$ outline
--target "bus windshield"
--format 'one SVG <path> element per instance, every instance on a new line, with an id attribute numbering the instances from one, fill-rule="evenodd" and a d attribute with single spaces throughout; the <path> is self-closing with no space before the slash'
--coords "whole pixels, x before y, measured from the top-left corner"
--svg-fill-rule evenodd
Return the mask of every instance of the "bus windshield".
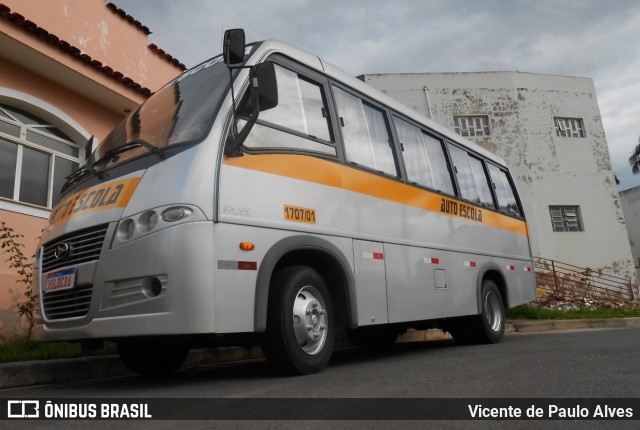
<path id="1" fill-rule="evenodd" d="M 222 56 L 218 56 L 186 72 L 151 96 L 147 101 L 116 126 L 87 160 L 86 168 L 103 171 L 141 156 L 157 153 L 159 161 L 166 157 L 164 150 L 172 146 L 198 143 L 204 139 L 218 110 L 223 98 L 229 87 L 229 73 L 223 61 Z"/>

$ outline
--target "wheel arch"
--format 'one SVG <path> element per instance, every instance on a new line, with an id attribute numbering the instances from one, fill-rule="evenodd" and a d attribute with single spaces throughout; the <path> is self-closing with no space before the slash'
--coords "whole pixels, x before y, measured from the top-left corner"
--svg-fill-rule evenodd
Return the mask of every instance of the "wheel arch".
<path id="1" fill-rule="evenodd" d="M 476 295 L 477 293 L 477 311 L 479 315 L 482 311 L 481 294 L 483 282 L 487 279 L 492 280 L 498 288 L 502 296 L 504 308 L 507 308 L 509 301 L 508 290 L 505 276 L 501 268 L 497 264 L 491 263 L 483 266 L 478 277 Z"/>
<path id="2" fill-rule="evenodd" d="M 262 261 L 258 270 L 255 295 L 254 332 L 262 332 L 266 331 L 270 287 L 272 276 L 279 268 L 291 265 L 305 265 L 314 269 L 323 277 L 332 296 L 336 312 L 336 325 L 346 325 L 352 328 L 357 320 L 355 302 L 355 280 L 349 261 L 338 247 L 324 239 L 307 235 L 298 235 L 288 237 L 277 242 L 269 249 Z"/>

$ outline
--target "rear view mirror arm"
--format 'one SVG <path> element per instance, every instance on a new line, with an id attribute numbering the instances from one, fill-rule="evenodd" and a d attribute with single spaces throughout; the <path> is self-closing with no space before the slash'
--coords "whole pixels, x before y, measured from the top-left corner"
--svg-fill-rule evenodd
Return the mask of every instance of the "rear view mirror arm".
<path id="1" fill-rule="evenodd" d="M 276 76 L 273 63 L 269 62 L 259 64 L 252 66 L 244 66 L 245 58 L 245 37 L 243 29 L 234 29 L 225 31 L 223 46 L 223 55 L 225 63 L 229 70 L 232 100 L 233 118 L 230 132 L 225 145 L 225 155 L 230 156 L 242 156 L 241 147 L 257 120 L 261 110 L 267 110 L 277 106 L 278 100 Z M 237 128 L 238 112 L 242 107 L 237 107 L 233 83 L 233 69 L 244 69 L 249 69 L 249 92 L 251 107 L 251 113 L 247 121 L 239 132 Z"/>

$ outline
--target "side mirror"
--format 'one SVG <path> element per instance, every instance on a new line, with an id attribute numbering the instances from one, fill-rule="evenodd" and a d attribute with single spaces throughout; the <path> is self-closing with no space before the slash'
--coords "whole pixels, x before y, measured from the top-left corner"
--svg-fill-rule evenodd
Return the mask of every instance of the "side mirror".
<path id="1" fill-rule="evenodd" d="M 274 64 L 270 62 L 265 62 L 250 68 L 250 86 L 248 90 L 249 93 L 246 101 L 240 109 L 243 114 L 249 115 L 249 117 L 240 131 L 237 130 L 237 112 L 234 112 L 234 121 L 225 148 L 225 154 L 228 156 L 242 156 L 240 148 L 258 119 L 259 112 L 274 108 L 278 105 L 278 91 L 277 82 Z"/>
<path id="2" fill-rule="evenodd" d="M 255 68 L 255 74 L 258 84 L 258 97 L 259 111 L 263 111 L 271 109 L 278 105 L 278 95 L 277 82 L 274 64 L 271 62 L 259 63 Z"/>
<path id="3" fill-rule="evenodd" d="M 227 66 L 237 65 L 243 63 L 244 59 L 245 45 L 245 34 L 243 29 L 231 29 L 225 31 L 223 43 L 223 55 L 224 61 Z"/>

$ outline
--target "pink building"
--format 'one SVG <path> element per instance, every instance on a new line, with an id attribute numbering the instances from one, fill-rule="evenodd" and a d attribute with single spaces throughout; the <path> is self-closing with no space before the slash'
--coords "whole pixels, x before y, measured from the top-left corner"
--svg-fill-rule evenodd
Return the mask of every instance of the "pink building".
<path id="1" fill-rule="evenodd" d="M 52 206 L 56 204 L 58 192 L 65 178 L 84 161 L 84 147 L 88 139 L 94 135 L 99 142 L 129 111 L 134 109 L 152 93 L 184 70 L 185 66 L 156 46 L 148 43 L 149 29 L 112 3 L 101 0 L 0 0 L 0 219 L 24 236 L 25 256 L 33 255 L 39 234 L 44 228 Z M 16 303 L 23 300 L 23 288 L 16 283 L 18 276 L 5 261 L 9 255 L 3 254 L 0 258 L 0 342 L 23 334 L 26 323 L 18 318 Z"/>

